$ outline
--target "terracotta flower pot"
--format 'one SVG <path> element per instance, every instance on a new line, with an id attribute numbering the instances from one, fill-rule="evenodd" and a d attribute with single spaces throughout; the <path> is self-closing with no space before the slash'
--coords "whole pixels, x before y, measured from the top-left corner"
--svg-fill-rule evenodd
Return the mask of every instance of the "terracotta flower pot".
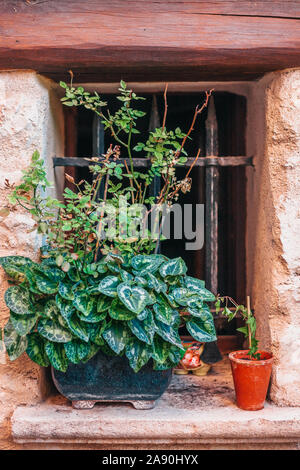
<path id="1" fill-rule="evenodd" d="M 249 360 L 248 350 L 233 351 L 229 355 L 236 394 L 237 406 L 242 409 L 247 410 L 259 410 L 263 408 L 270 379 L 273 360 L 272 354 L 264 351 L 258 351 L 261 355 L 261 360 Z"/>

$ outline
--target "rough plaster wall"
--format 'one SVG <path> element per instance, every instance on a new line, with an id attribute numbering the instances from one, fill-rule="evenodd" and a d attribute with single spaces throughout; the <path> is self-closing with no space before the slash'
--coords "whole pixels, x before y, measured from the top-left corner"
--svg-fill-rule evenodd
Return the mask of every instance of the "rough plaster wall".
<path id="1" fill-rule="evenodd" d="M 248 285 L 251 290 L 258 323 L 258 334 L 262 348 L 271 349 L 274 355 L 274 365 L 270 393 L 271 399 L 279 405 L 300 406 L 300 223 L 300 70 L 287 70 L 266 75 L 253 89 L 249 121 L 253 123 L 250 146 L 255 153 L 255 171 L 248 170 L 248 258 L 249 262 Z"/>
<path id="2" fill-rule="evenodd" d="M 29 163 L 33 150 L 38 149 L 45 160 L 50 181 L 54 178 L 51 161 L 54 154 L 63 154 L 63 117 L 61 107 L 55 92 L 55 87 L 50 80 L 41 77 L 32 72 L 0 72 L 0 206 L 5 205 L 7 193 L 4 188 L 5 177 L 9 179 L 10 183 L 18 183 L 23 170 Z M 7 364 L 0 364 L 0 448 L 9 447 L 9 418 L 15 406 L 21 403 L 35 403 L 40 401 L 46 392 L 43 369 L 31 362 L 25 354 L 11 364 L 7 357 Z M 29 216 L 22 210 L 18 209 L 0 222 L 0 256 L 19 254 L 37 258 L 37 251 L 40 241 L 34 232 L 27 233 L 33 224 Z M 8 311 L 3 300 L 3 296 L 8 284 L 1 268 L 0 277 L 0 327 L 4 326 L 8 317 Z"/>

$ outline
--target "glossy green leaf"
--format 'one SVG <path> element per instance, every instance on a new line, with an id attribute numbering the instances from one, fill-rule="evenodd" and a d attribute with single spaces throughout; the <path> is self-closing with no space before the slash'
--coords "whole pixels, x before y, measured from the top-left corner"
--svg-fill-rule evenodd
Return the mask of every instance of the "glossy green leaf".
<path id="1" fill-rule="evenodd" d="M 48 357 L 45 351 L 45 340 L 37 333 L 36 332 L 29 334 L 27 337 L 28 341 L 28 345 L 26 351 L 27 354 L 31 360 L 32 360 L 41 366 L 42 366 L 46 367 L 50 365 L 50 362 Z"/>
<path id="2" fill-rule="evenodd" d="M 6 324 L 4 328 L 4 342 L 7 352 L 9 356 L 12 361 L 16 359 L 26 350 L 27 346 L 27 337 L 18 335 L 13 326 L 10 319 Z"/>
<path id="3" fill-rule="evenodd" d="M 183 348 L 179 334 L 178 335 L 178 330 L 161 322 L 157 320 L 155 321 L 156 325 L 156 333 L 166 341 L 177 346 L 182 349 Z"/>
<path id="4" fill-rule="evenodd" d="M 31 304 L 30 299 L 29 291 L 19 286 L 11 286 L 6 290 L 4 298 L 7 306 L 10 310 L 17 314 L 24 315 L 32 315 L 33 313 Z"/>
<path id="5" fill-rule="evenodd" d="M 102 335 L 104 331 L 108 325 L 106 321 L 107 320 L 105 320 L 100 323 L 96 324 L 93 324 L 89 325 L 89 337 L 92 342 L 100 346 L 101 345 L 103 345 L 104 341 Z"/>
<path id="6" fill-rule="evenodd" d="M 53 299 L 49 299 L 51 300 L 46 301 L 43 311 L 44 315 L 45 316 L 50 319 L 54 319 L 55 318 L 59 315 L 60 311 L 60 310 L 55 300 Z"/>
<path id="7" fill-rule="evenodd" d="M 137 339 L 132 339 L 126 347 L 126 351 L 125 353 L 131 367 L 135 372 L 138 372 L 149 360 L 151 358 L 152 348 L 146 345 L 142 342 Z"/>
<path id="8" fill-rule="evenodd" d="M 151 336 L 145 327 L 143 321 L 137 320 L 139 319 L 134 319 L 130 321 L 129 320 L 128 325 L 132 333 L 141 341 L 150 345 L 152 344 L 152 340 Z"/>
<path id="9" fill-rule="evenodd" d="M 85 315 L 86 316 L 87 316 L 94 311 L 95 313 L 97 310 L 97 301 L 95 298 L 85 291 L 78 291 L 74 293 L 74 295 L 73 306 L 79 311 Z"/>
<path id="10" fill-rule="evenodd" d="M 69 317 L 65 318 L 69 328 L 73 334 L 83 341 L 88 343 L 89 339 L 89 324 L 87 323 L 83 323 L 77 318 L 76 314 L 74 314 Z"/>
<path id="11" fill-rule="evenodd" d="M 157 298 L 159 301 L 153 305 L 153 309 L 155 313 L 155 317 L 160 321 L 168 325 L 172 325 L 178 316 L 178 312 L 171 307 L 166 301 L 162 301 L 162 297 Z"/>
<path id="12" fill-rule="evenodd" d="M 134 278 L 134 276 L 127 271 L 123 269 L 120 269 L 120 275 L 123 282 L 128 282 L 133 280 Z"/>
<path id="13" fill-rule="evenodd" d="M 62 316 L 66 319 L 70 317 L 75 311 L 75 307 L 74 307 L 72 302 L 64 299 L 58 294 L 57 294 L 55 298 L 55 301 L 58 308 Z"/>
<path id="14" fill-rule="evenodd" d="M 147 276 L 148 283 L 148 287 L 155 290 L 158 293 L 163 292 L 167 292 L 167 285 L 162 281 L 156 277 L 151 273 L 148 273 Z"/>
<path id="15" fill-rule="evenodd" d="M 198 317 L 202 319 L 202 321 L 209 320 L 211 320 L 212 316 L 210 309 L 207 304 L 203 303 L 200 308 L 194 309 L 189 307 L 187 310 L 192 316 Z"/>
<path id="16" fill-rule="evenodd" d="M 150 300 L 149 295 L 147 291 L 141 287 L 137 286 L 132 286 L 127 283 L 120 283 L 117 289 L 118 296 L 120 300 L 128 309 L 137 314 L 143 311 L 148 304 Z"/>
<path id="17" fill-rule="evenodd" d="M 58 321 L 56 321 L 45 319 L 41 319 L 38 324 L 38 330 L 39 334 L 46 338 L 47 340 L 60 343 L 64 343 L 72 340 L 72 336 L 70 332 L 61 326 Z"/>
<path id="18" fill-rule="evenodd" d="M 97 354 L 100 348 L 98 345 L 94 344 L 90 344 L 90 349 L 88 355 L 84 358 L 82 360 L 83 363 L 87 363 L 91 358 Z"/>
<path id="19" fill-rule="evenodd" d="M 126 308 L 123 303 L 118 300 L 120 299 L 114 299 L 108 312 L 111 318 L 116 320 L 123 321 L 128 321 L 136 317 L 136 313 Z"/>
<path id="20" fill-rule="evenodd" d="M 131 262 L 132 268 L 140 273 L 138 274 L 142 276 L 145 274 L 150 273 L 154 274 L 158 269 L 160 265 L 164 262 L 165 258 L 161 255 L 137 255 L 132 258 Z"/>
<path id="21" fill-rule="evenodd" d="M 117 288 L 120 282 L 117 276 L 106 276 L 105 278 L 100 281 L 99 286 L 98 288 L 101 293 L 106 295 L 110 297 L 115 297 L 117 294 Z"/>
<path id="22" fill-rule="evenodd" d="M 59 286 L 58 291 L 62 298 L 66 299 L 67 300 L 73 300 L 74 298 L 74 293 L 73 288 L 74 284 L 72 283 L 66 283 L 65 281 L 61 281 L 59 284 Z"/>
<path id="23" fill-rule="evenodd" d="M 90 350 L 90 346 L 88 343 L 82 342 L 79 340 L 74 340 L 72 341 L 64 344 L 64 347 L 66 355 L 69 361 L 75 364 L 79 363 L 83 359 L 89 354 Z"/>
<path id="24" fill-rule="evenodd" d="M 193 291 L 198 292 L 198 288 L 199 289 L 205 288 L 205 281 L 189 276 L 185 276 L 184 279 L 184 284 L 186 288 Z"/>
<path id="25" fill-rule="evenodd" d="M 48 341 L 47 341 L 45 345 L 45 351 L 49 359 L 52 366 L 56 369 L 62 372 L 66 372 L 66 371 L 68 367 L 68 359 L 65 352 L 64 345 L 59 343 L 55 343 Z"/>
<path id="26" fill-rule="evenodd" d="M 217 339 L 214 325 L 213 320 L 202 321 L 196 318 L 191 321 L 187 321 L 186 324 L 186 328 L 193 338 L 200 342 L 209 342 L 216 341 Z"/>
<path id="27" fill-rule="evenodd" d="M 68 270 L 67 275 L 71 281 L 75 283 L 80 281 L 80 276 L 77 270 L 73 267 L 72 267 Z"/>
<path id="28" fill-rule="evenodd" d="M 50 278 L 41 274 L 35 276 L 35 282 L 37 287 L 40 292 L 47 294 L 55 294 L 58 290 L 58 281 L 50 279 Z"/>
<path id="29" fill-rule="evenodd" d="M 91 323 L 96 323 L 100 322 L 106 318 L 107 314 L 107 312 L 97 313 L 94 309 L 89 315 L 85 315 L 78 311 L 76 313 L 80 320 L 84 322 Z"/>
<path id="30" fill-rule="evenodd" d="M 97 312 L 100 313 L 107 311 L 110 307 L 112 302 L 111 298 L 108 297 L 103 294 L 100 294 L 97 298 Z"/>
<path id="31" fill-rule="evenodd" d="M 170 343 L 165 341 L 160 337 L 157 335 L 154 336 L 153 345 L 152 358 L 156 361 L 160 363 L 164 363 L 168 357 L 171 348 L 171 344 Z"/>
<path id="32" fill-rule="evenodd" d="M 186 265 L 184 261 L 181 257 L 179 257 L 167 261 L 163 263 L 160 267 L 159 271 L 162 277 L 171 276 L 185 275 L 187 271 L 187 269 Z"/>
<path id="33" fill-rule="evenodd" d="M 37 314 L 29 315 L 22 315 L 14 314 L 12 311 L 10 314 L 10 319 L 15 330 L 20 336 L 26 336 L 32 329 L 35 326 L 38 316 Z"/>
<path id="34" fill-rule="evenodd" d="M 144 310 L 137 315 L 137 319 L 143 321 L 141 320 L 146 320 L 144 319 L 148 316 L 149 312 L 149 309 L 145 308 Z"/>
<path id="35" fill-rule="evenodd" d="M 118 355 L 125 347 L 129 339 L 129 333 L 127 327 L 125 323 L 121 322 L 114 321 L 110 326 L 105 329 L 103 333 L 103 337 L 108 344 L 111 349 Z"/>

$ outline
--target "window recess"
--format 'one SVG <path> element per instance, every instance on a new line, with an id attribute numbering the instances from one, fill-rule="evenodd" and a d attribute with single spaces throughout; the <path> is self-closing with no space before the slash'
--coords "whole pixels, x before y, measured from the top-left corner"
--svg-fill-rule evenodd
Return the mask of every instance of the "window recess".
<path id="1" fill-rule="evenodd" d="M 191 156 L 184 165 L 190 168 L 199 147 L 202 151 L 190 174 L 193 182 L 191 191 L 179 199 L 178 203 L 205 204 L 205 241 L 202 249 L 191 251 L 185 251 L 186 238 L 180 240 L 172 238 L 162 243 L 160 251 L 170 257 L 182 256 L 186 262 L 191 275 L 205 280 L 207 288 L 216 293 L 229 295 L 241 302 L 245 302 L 246 270 L 245 239 L 246 213 L 246 184 L 245 167 L 252 165 L 252 157 L 245 156 L 246 114 L 246 97 L 229 92 L 214 92 L 207 109 L 199 116 L 192 136 L 193 140 L 187 142 L 186 151 Z M 66 157 L 54 157 L 54 166 L 64 166 L 66 171 L 78 180 L 91 178 L 88 167 L 91 163 L 83 157 L 99 156 L 99 159 L 111 142 L 111 136 L 104 134 L 103 127 L 97 116 L 84 109 L 67 109 L 66 114 Z M 204 100 L 204 93 L 181 93 L 168 93 L 168 107 L 167 126 L 172 128 L 178 126 L 184 131 L 188 130 L 195 107 Z M 137 142 L 145 140 L 146 132 L 160 126 L 163 119 L 164 102 L 162 93 L 153 94 L 141 93 L 148 99 L 136 102 L 140 109 L 147 112 L 146 116 L 140 119 L 141 134 L 133 135 L 133 147 Z M 222 318 L 216 318 L 217 334 L 222 335 L 233 335 L 237 325 Z M 115 95 L 107 94 L 102 97 L 108 101 L 113 113 L 118 104 Z M 149 160 L 140 157 L 134 159 L 134 166 L 140 169 L 149 166 Z M 160 178 L 156 178 L 151 189 L 154 195 L 158 194 L 160 186 Z M 186 168 L 178 168 L 178 179 L 185 174 Z"/>

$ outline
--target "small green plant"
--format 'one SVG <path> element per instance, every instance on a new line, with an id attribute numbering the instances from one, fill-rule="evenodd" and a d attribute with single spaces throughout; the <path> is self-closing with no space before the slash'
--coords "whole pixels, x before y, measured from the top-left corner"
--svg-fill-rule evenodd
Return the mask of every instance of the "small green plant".
<path id="1" fill-rule="evenodd" d="M 226 316 L 229 322 L 236 317 L 237 313 L 240 312 L 246 324 L 247 325 L 236 329 L 243 333 L 248 340 L 249 344 L 249 350 L 248 354 L 251 359 L 260 359 L 260 354 L 257 352 L 258 348 L 258 341 L 256 338 L 256 321 L 254 316 L 250 308 L 250 296 L 247 297 L 247 308 L 243 305 L 237 304 L 231 297 L 227 296 L 218 296 L 215 304 L 216 312 L 217 313 L 221 312 L 222 315 Z M 229 307 L 232 305 L 233 309 Z"/>

